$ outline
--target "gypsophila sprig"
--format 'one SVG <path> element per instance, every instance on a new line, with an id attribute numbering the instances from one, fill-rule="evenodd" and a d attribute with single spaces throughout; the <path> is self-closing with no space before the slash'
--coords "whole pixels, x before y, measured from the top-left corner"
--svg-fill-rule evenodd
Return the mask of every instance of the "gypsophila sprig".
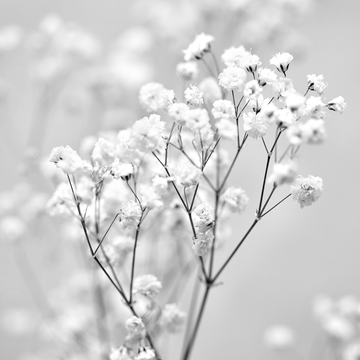
<path id="1" fill-rule="evenodd" d="M 323 191 L 323 182 L 321 178 L 310 175 L 305 178 L 301 176 L 298 177 L 294 186 L 291 187 L 291 192 L 294 200 L 298 202 L 301 208 L 311 205 L 319 199 Z"/>

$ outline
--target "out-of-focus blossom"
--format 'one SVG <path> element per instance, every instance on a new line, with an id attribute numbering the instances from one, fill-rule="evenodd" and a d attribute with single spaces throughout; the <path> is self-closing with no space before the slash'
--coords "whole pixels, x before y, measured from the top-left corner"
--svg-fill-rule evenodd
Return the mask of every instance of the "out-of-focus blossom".
<path id="1" fill-rule="evenodd" d="M 195 80 L 198 76 L 199 72 L 199 70 L 197 62 L 193 61 L 189 61 L 187 62 L 179 63 L 176 68 L 176 72 L 178 76 L 182 79 L 186 81 L 191 81 Z"/>
<path id="2" fill-rule="evenodd" d="M 306 101 L 306 108 L 305 110 L 307 114 L 311 117 L 315 119 L 323 119 L 326 115 L 325 109 L 325 105 L 322 101 L 320 97 L 316 97 L 310 96 Z"/>
<path id="3" fill-rule="evenodd" d="M 133 292 L 134 294 L 139 293 L 141 294 L 152 298 L 158 294 L 162 288 L 162 284 L 161 283 L 154 275 L 150 274 L 145 274 L 147 275 L 141 275 L 137 276 L 134 280 L 133 287 Z"/>
<path id="4" fill-rule="evenodd" d="M 0 220 L 0 238 L 7 242 L 12 242 L 18 240 L 23 236 L 25 235 L 26 231 L 27 230 L 26 225 L 22 219 L 16 216 L 10 215 L 6 216 Z"/>
<path id="5" fill-rule="evenodd" d="M 259 68 L 258 71 L 258 81 L 260 86 L 271 85 L 277 81 L 277 77 L 276 73 L 269 69 L 265 68 Z"/>
<path id="6" fill-rule="evenodd" d="M 22 39 L 23 33 L 22 29 L 20 27 L 13 25 L 9 25 L 0 29 L 0 54 L 6 53 L 15 50 L 20 44 Z"/>
<path id="7" fill-rule="evenodd" d="M 328 102 L 327 106 L 329 109 L 330 110 L 336 111 L 342 114 L 345 109 L 347 106 L 347 105 L 342 96 L 339 96 L 333 99 Z"/>
<path id="8" fill-rule="evenodd" d="M 176 333 L 180 331 L 185 322 L 186 316 L 185 312 L 181 311 L 178 306 L 177 304 L 173 303 L 171 304 L 166 304 L 163 309 L 161 314 L 160 323 L 168 332 L 172 333 Z"/>
<path id="9" fill-rule="evenodd" d="M 244 190 L 240 188 L 232 187 L 228 187 L 224 193 L 221 198 L 224 203 L 232 212 L 241 213 L 244 211 L 249 201 L 249 198 Z"/>
<path id="10" fill-rule="evenodd" d="M 209 52 L 211 48 L 211 42 L 215 40 L 213 36 L 202 33 L 198 35 L 197 35 L 194 40 L 189 46 L 186 50 L 183 50 L 184 56 L 184 61 L 198 60 L 202 59 L 205 53 Z"/>
<path id="11" fill-rule="evenodd" d="M 190 85 L 190 87 L 185 90 L 184 95 L 185 93 L 185 98 L 188 104 L 190 105 L 197 106 L 201 106 L 203 103 L 203 92 L 201 92 L 197 86 Z"/>
<path id="12" fill-rule="evenodd" d="M 139 318 L 135 316 L 133 316 L 125 321 L 125 326 L 128 332 L 129 337 L 138 339 L 145 337 L 146 333 L 145 326 L 142 320 L 142 319 Z"/>
<path id="13" fill-rule="evenodd" d="M 327 87 L 327 83 L 324 82 L 324 76 L 322 75 L 310 74 L 312 75 L 307 75 L 308 85 L 308 89 L 314 91 L 315 91 L 320 95 L 325 91 L 323 90 Z"/>
<path id="14" fill-rule="evenodd" d="M 246 99 L 247 100 L 257 100 L 262 91 L 262 88 L 259 86 L 258 81 L 254 80 L 251 80 L 245 84 L 244 92 L 244 96 Z"/>
<path id="15" fill-rule="evenodd" d="M 266 345 L 270 348 L 274 350 L 283 350 L 289 348 L 293 346 L 295 342 L 295 336 L 293 332 L 289 327 L 282 325 L 271 326 L 265 333 L 264 336 L 264 341 Z"/>
<path id="16" fill-rule="evenodd" d="M 235 116 L 235 111 L 234 106 L 232 102 L 228 100 L 218 100 L 213 103 L 213 107 L 211 111 L 215 119 L 224 119 L 234 118 Z"/>
<path id="17" fill-rule="evenodd" d="M 185 125 L 189 110 L 190 110 L 189 106 L 183 103 L 173 103 L 168 109 L 168 114 L 176 121 L 181 125 Z"/>
<path id="18" fill-rule="evenodd" d="M 220 87 L 217 81 L 212 77 L 207 77 L 201 81 L 199 85 L 199 89 L 203 92 L 203 97 L 205 102 L 212 104 L 213 102 L 222 98 L 222 92 Z"/>
<path id="19" fill-rule="evenodd" d="M 126 163 L 121 163 L 119 159 L 120 158 L 116 158 L 114 162 L 111 164 L 110 173 L 114 179 L 119 179 L 128 180 L 130 176 L 134 173 L 134 169 L 132 164 Z"/>
<path id="20" fill-rule="evenodd" d="M 200 169 L 196 167 L 189 163 L 184 163 L 177 166 L 173 169 L 172 174 L 174 177 L 176 182 L 181 185 L 185 187 L 193 186 L 199 184 L 202 173 Z"/>
<path id="21" fill-rule="evenodd" d="M 288 184 L 292 183 L 295 179 L 297 175 L 297 167 L 295 162 L 291 161 L 287 163 L 278 163 L 274 164 L 272 174 L 269 176 L 268 181 L 270 183 L 275 184 L 278 186 L 284 184 Z"/>
<path id="22" fill-rule="evenodd" d="M 142 86 L 139 93 L 139 99 L 141 106 L 145 108 L 149 112 L 156 112 L 160 110 L 166 110 L 174 101 L 175 95 L 173 90 L 169 90 L 165 88 L 162 84 L 154 82 L 148 83 Z"/>

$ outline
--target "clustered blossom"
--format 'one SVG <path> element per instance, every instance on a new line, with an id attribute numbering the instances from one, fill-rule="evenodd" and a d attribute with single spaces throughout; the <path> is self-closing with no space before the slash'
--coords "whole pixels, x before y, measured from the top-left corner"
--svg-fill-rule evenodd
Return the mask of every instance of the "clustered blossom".
<path id="1" fill-rule="evenodd" d="M 184 60 L 187 61 L 196 60 L 200 60 L 203 58 L 204 54 L 210 51 L 211 47 L 211 42 L 215 40 L 213 36 L 202 33 L 198 35 L 197 35 L 194 40 L 189 46 L 186 50 L 183 50 L 184 56 Z"/>
<path id="2" fill-rule="evenodd" d="M 246 70 L 241 69 L 243 68 L 231 66 L 226 68 L 225 68 L 221 74 L 220 72 L 219 79 L 219 84 L 225 89 L 229 91 L 240 91 L 243 89 L 245 80 L 247 75 L 245 71 Z"/>
<path id="3" fill-rule="evenodd" d="M 282 52 L 284 53 L 278 53 L 270 59 L 270 64 L 274 65 L 277 69 L 280 72 L 284 74 L 285 74 L 288 69 L 290 64 L 293 59 L 293 56 L 290 54 L 286 52 Z"/>
<path id="4" fill-rule="evenodd" d="M 140 90 L 139 97 L 139 101 L 142 106 L 149 112 L 154 112 L 162 110 L 166 110 L 174 101 L 175 97 L 174 91 L 166 89 L 162 84 L 153 82 L 142 86 Z"/>
<path id="5" fill-rule="evenodd" d="M 244 129 L 250 137 L 256 139 L 259 137 L 263 137 L 266 133 L 268 126 L 261 115 L 262 114 L 256 114 L 252 112 L 248 112 L 243 114 L 244 125 L 243 126 Z"/>
<path id="6" fill-rule="evenodd" d="M 148 117 L 145 117 L 135 122 L 131 129 L 132 135 L 131 140 L 132 146 L 140 151 L 145 152 L 150 151 L 154 151 L 160 146 L 164 143 L 162 135 L 163 135 L 165 128 L 165 122 L 161 121 L 160 116 L 155 114 L 153 114 Z"/>
<path id="7" fill-rule="evenodd" d="M 163 327 L 165 327 L 166 330 L 171 333 L 175 333 L 179 332 L 184 324 L 186 319 L 186 315 L 185 312 L 181 311 L 178 306 L 177 304 L 173 303 L 171 304 L 166 304 L 163 309 L 161 315 L 160 322 Z"/>
<path id="8" fill-rule="evenodd" d="M 234 106 L 232 102 L 228 100 L 218 100 L 213 103 L 213 107 L 211 111 L 215 119 L 227 119 L 234 118 L 235 116 L 235 111 Z"/>
<path id="9" fill-rule="evenodd" d="M 347 105 L 342 96 L 339 96 L 335 98 L 328 102 L 327 106 L 329 109 L 330 110 L 336 111 L 342 114 Z"/>
<path id="10" fill-rule="evenodd" d="M 188 105 L 184 103 L 173 103 L 168 109 L 168 114 L 177 122 L 181 125 L 185 125 L 189 112 L 190 109 Z"/>
<path id="11" fill-rule="evenodd" d="M 145 274 L 147 275 L 141 275 L 136 277 L 133 284 L 133 292 L 134 294 L 139 293 L 145 296 L 151 297 L 151 298 L 155 296 L 159 293 L 162 288 L 162 284 L 161 283 L 154 275 L 150 274 Z"/>
<path id="12" fill-rule="evenodd" d="M 193 220 L 194 224 L 198 231 L 202 233 L 205 232 L 210 229 L 214 226 L 214 210 L 212 206 L 211 206 L 207 203 L 202 203 L 195 208 L 192 214 L 193 214 Z"/>
<path id="13" fill-rule="evenodd" d="M 134 338 L 139 339 L 145 337 L 146 333 L 145 326 L 142 320 L 142 319 L 139 318 L 135 316 L 133 316 L 127 320 L 126 321 L 125 326 L 128 332 L 128 337 L 134 339 Z"/>
<path id="14" fill-rule="evenodd" d="M 318 119 L 323 119 L 326 115 L 325 109 L 325 105 L 322 101 L 320 97 L 316 97 L 310 96 L 306 101 L 306 106 L 305 110 L 307 114 L 313 118 Z"/>
<path id="15" fill-rule="evenodd" d="M 68 146 L 63 146 L 55 147 L 51 152 L 49 157 L 49 161 L 52 162 L 65 173 L 70 175 L 75 173 L 79 169 L 83 168 L 84 163 L 80 157 L 77 152 L 67 145 Z"/>
<path id="16" fill-rule="evenodd" d="M 120 210 L 120 224 L 123 229 L 135 229 L 139 226 L 140 220 L 142 216 L 142 211 L 139 205 L 139 204 L 134 201 L 131 200 L 126 203 L 123 204 Z"/>
<path id="17" fill-rule="evenodd" d="M 227 189 L 222 196 L 222 200 L 224 203 L 232 212 L 241 213 L 244 211 L 249 201 L 249 198 L 244 190 L 240 188 L 231 187 L 227 188 Z"/>
<path id="18" fill-rule="evenodd" d="M 111 176 L 115 179 L 120 179 L 127 180 L 133 174 L 134 170 L 133 165 L 128 163 L 121 163 L 119 159 L 117 157 L 114 162 L 111 164 L 110 171 Z"/>
<path id="19" fill-rule="evenodd" d="M 199 72 L 199 70 L 197 62 L 193 61 L 187 61 L 189 62 L 180 63 L 177 65 L 176 70 L 177 75 L 182 79 L 186 81 L 191 81 L 195 80 L 198 76 Z"/>
<path id="20" fill-rule="evenodd" d="M 243 91 L 245 99 L 248 100 L 257 100 L 262 92 L 262 88 L 259 86 L 258 81 L 254 80 L 252 80 L 245 84 L 244 93 Z"/>
<path id="21" fill-rule="evenodd" d="M 278 163 L 274 164 L 272 173 L 269 177 L 268 182 L 273 184 L 277 186 L 282 185 L 287 183 L 288 184 L 292 183 L 295 179 L 297 175 L 297 168 L 296 164 L 292 161 L 291 161 L 287 163 Z"/>
<path id="22" fill-rule="evenodd" d="M 188 104 L 191 105 L 196 106 L 200 106 L 204 103 L 203 96 L 203 92 L 201 92 L 197 86 L 190 85 L 190 87 L 185 90 L 184 95 L 185 93 L 185 98 Z"/>
<path id="23" fill-rule="evenodd" d="M 322 75 L 310 74 L 312 75 L 307 75 L 308 84 L 308 88 L 309 90 L 317 92 L 320 96 L 324 91 L 324 90 L 327 86 L 327 83 L 324 82 L 324 76 Z"/>
<path id="24" fill-rule="evenodd" d="M 293 199 L 299 203 L 301 208 L 312 205 L 316 201 L 320 198 L 323 190 L 323 182 L 321 178 L 310 175 L 306 178 L 299 176 L 296 180 L 295 185 L 291 187 L 291 192 Z"/>
<path id="25" fill-rule="evenodd" d="M 277 81 L 277 76 L 275 72 L 269 69 L 265 68 L 259 68 L 258 71 L 258 81 L 260 86 L 262 86 L 271 85 Z"/>
<path id="26" fill-rule="evenodd" d="M 215 127 L 217 128 L 219 136 L 223 139 L 234 140 L 237 138 L 237 127 L 235 123 L 230 120 L 226 118 L 221 118 L 220 120 L 215 123 Z"/>
<path id="27" fill-rule="evenodd" d="M 202 173 L 200 169 L 196 167 L 189 163 L 183 163 L 185 164 L 181 164 L 175 168 L 174 169 L 172 175 L 174 176 L 176 183 L 177 183 L 185 187 L 193 186 L 199 184 Z"/>

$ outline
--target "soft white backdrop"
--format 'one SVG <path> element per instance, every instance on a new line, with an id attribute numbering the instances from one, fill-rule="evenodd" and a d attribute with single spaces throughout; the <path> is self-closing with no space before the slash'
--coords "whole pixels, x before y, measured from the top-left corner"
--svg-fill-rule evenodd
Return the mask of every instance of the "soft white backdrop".
<path id="1" fill-rule="evenodd" d="M 359 279 L 360 275 L 359 176 L 359 145 L 360 123 L 358 117 L 358 80 L 360 76 L 358 35 L 360 31 L 359 13 L 360 3 L 355 0 L 331 1 L 322 0 L 307 19 L 303 31 L 307 39 L 307 55 L 299 61 L 293 61 L 290 74 L 299 90 L 306 87 L 306 75 L 312 73 L 323 74 L 329 85 L 325 95 L 328 100 L 339 95 L 343 96 L 348 104 L 348 110 L 341 116 L 335 113 L 327 119 L 328 140 L 321 146 L 304 148 L 300 160 L 300 172 L 305 175 L 314 174 L 323 178 L 325 189 L 322 197 L 313 207 L 301 209 L 291 200 L 262 220 L 235 259 L 222 276 L 223 286 L 213 290 L 193 355 L 193 359 L 259 359 L 273 356 L 262 346 L 262 335 L 265 328 L 275 323 L 289 324 L 296 332 L 300 350 L 306 355 L 317 328 L 311 313 L 311 302 L 316 294 L 325 293 L 335 297 L 350 294 L 360 296 Z M 28 30 L 34 29 L 42 17 L 50 12 L 56 12 L 67 20 L 74 20 L 95 33 L 107 43 L 126 26 L 126 2 L 91 0 L 52 1 L 48 0 L 27 1 L 2 0 L 0 4 L 0 26 L 15 22 Z M 2 244 L 0 256 L 1 270 L 0 274 L 1 288 L 0 306 L 3 312 L 8 306 L 19 305 L 33 307 L 32 302 L 12 261 L 10 249 Z M 37 347 L 30 339 L 18 340 L 1 332 L 1 359 L 14 359 L 26 349 Z M 3 136 L 0 144 L 2 171 L 1 181 L 2 189 L 9 189 L 15 178 L 15 162 Z M 47 150 L 61 143 L 69 143 L 75 147 L 79 139 L 73 136 L 75 124 L 64 123 L 60 133 L 52 132 L 46 143 Z M 248 145 L 246 152 L 254 152 L 255 158 L 243 162 L 244 170 L 248 165 L 260 181 L 265 159 L 257 160 L 262 153 L 261 142 Z M 15 78 L 15 84 L 21 84 L 21 74 L 17 70 L 23 59 L 8 60 L 0 70 L 6 76 Z M 17 108 L 17 118 L 21 120 L 15 124 L 19 139 L 23 142 L 28 125 L 27 114 Z M 254 186 L 246 174 L 242 179 L 235 173 L 231 180 L 235 184 L 240 184 L 251 193 L 255 193 Z M 20 101 L 25 104 L 31 101 L 17 89 Z M 1 132 L 6 135 L 9 130 L 1 118 Z M 219 55 L 223 49 L 221 43 L 215 43 L 214 48 Z M 288 49 L 274 49 L 267 53 L 268 58 L 276 52 Z M 251 221 L 249 216 L 242 219 L 244 226 Z M 41 274 L 45 270 L 34 266 Z M 237 242 L 235 234 L 231 244 Z M 223 252 L 230 251 L 230 244 Z M 262 57 L 265 64 L 269 60 Z"/>

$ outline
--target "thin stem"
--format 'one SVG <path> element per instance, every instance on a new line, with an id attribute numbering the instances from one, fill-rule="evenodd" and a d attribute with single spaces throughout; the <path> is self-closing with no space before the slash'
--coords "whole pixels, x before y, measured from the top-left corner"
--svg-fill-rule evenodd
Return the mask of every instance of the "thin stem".
<path id="1" fill-rule="evenodd" d="M 220 74 L 220 68 L 217 60 L 215 55 L 211 49 L 210 48 L 210 53 L 212 57 L 213 61 L 215 65 L 216 70 L 218 75 Z"/>
<path id="2" fill-rule="evenodd" d="M 119 215 L 121 213 L 117 213 L 112 221 L 110 225 L 103 236 L 94 252 L 94 256 L 95 256 L 97 252 L 102 244 L 102 243 L 106 237 L 108 233 L 113 225 L 115 221 Z"/>
<path id="3" fill-rule="evenodd" d="M 216 76 L 211 68 L 207 63 L 203 57 L 202 60 L 204 64 L 211 76 L 215 78 L 217 81 L 217 76 Z"/>
<path id="4" fill-rule="evenodd" d="M 290 194 L 289 194 L 285 197 L 271 208 L 263 214 L 261 216 L 263 217 L 279 205 L 284 201 L 292 195 Z"/>
<path id="5" fill-rule="evenodd" d="M 208 297 L 209 291 L 210 291 L 210 287 L 211 286 L 207 285 L 202 301 L 201 305 L 196 321 L 195 326 L 191 334 L 190 339 L 184 354 L 183 359 L 184 360 L 188 360 L 189 357 L 192 350 L 201 321 L 204 311 Z"/>

